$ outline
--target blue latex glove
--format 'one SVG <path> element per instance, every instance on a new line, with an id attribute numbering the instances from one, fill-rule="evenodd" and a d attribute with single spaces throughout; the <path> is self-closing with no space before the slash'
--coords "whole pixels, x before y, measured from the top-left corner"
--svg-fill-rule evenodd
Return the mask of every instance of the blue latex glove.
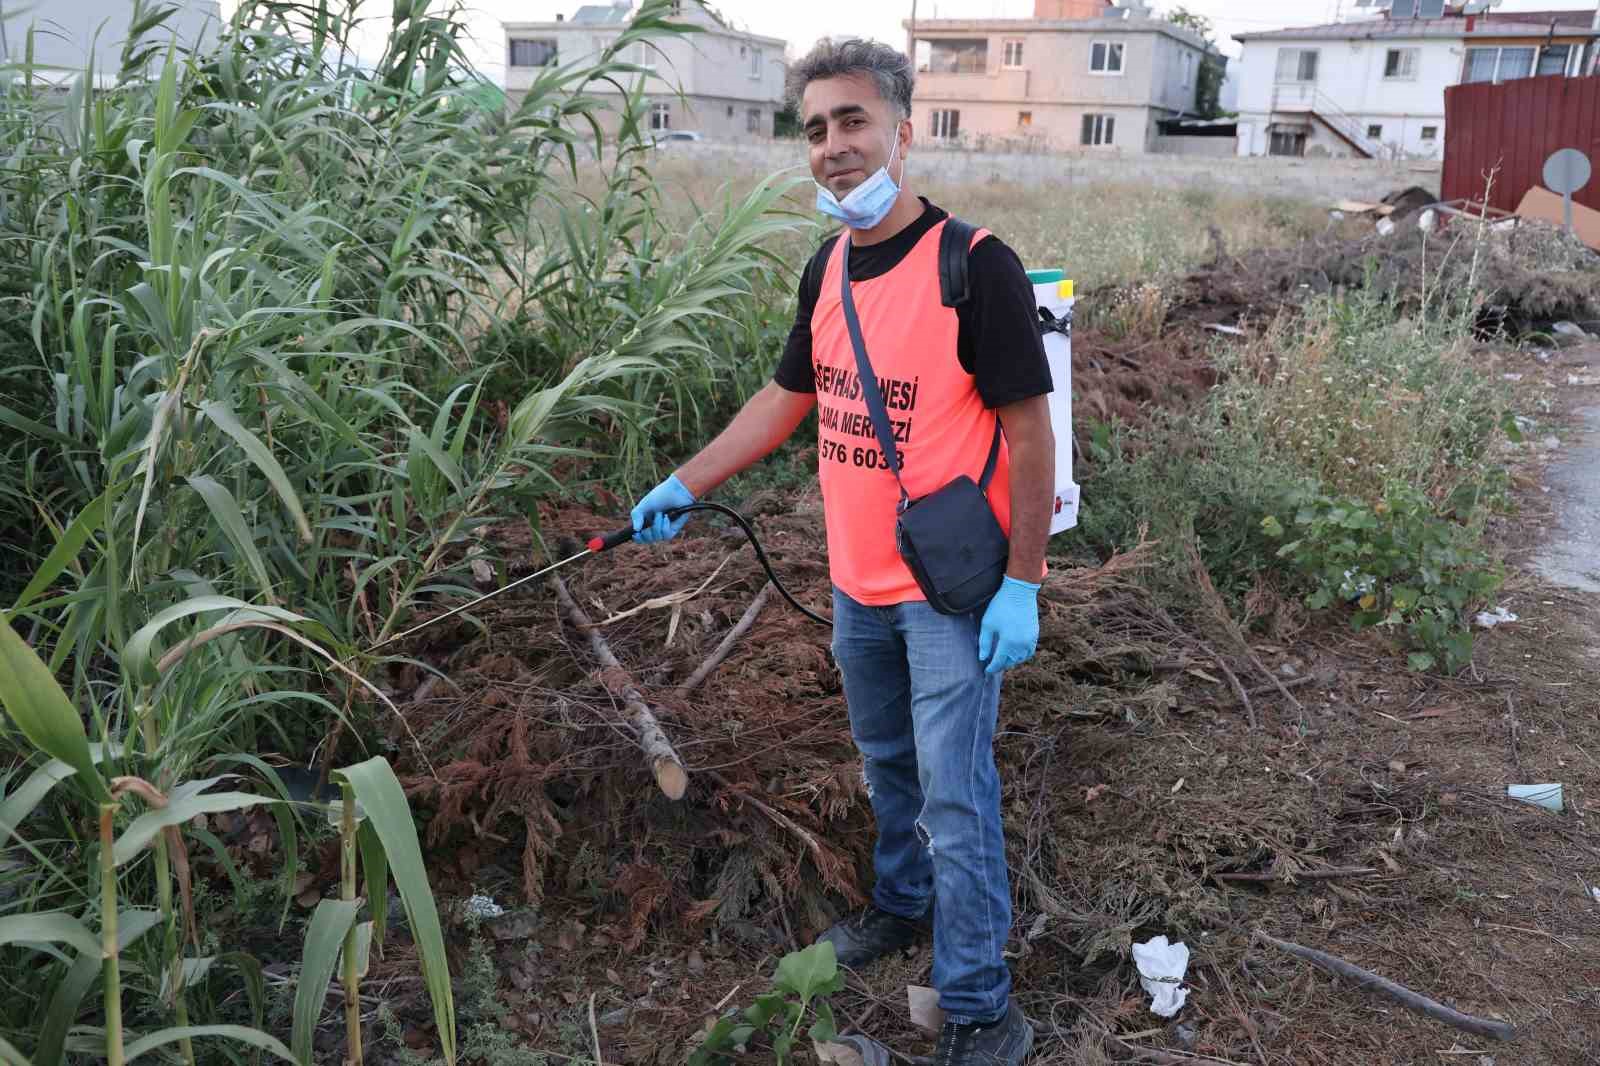
<path id="1" fill-rule="evenodd" d="M 635 533 L 634 540 L 643 543 L 653 543 L 668 540 L 677 535 L 690 518 L 689 514 L 670 520 L 665 512 L 697 502 L 695 497 L 674 474 L 670 476 L 645 495 L 631 511 L 631 520 Z"/>
<path id="2" fill-rule="evenodd" d="M 986 673 L 995 674 L 1027 661 L 1035 652 L 1039 634 L 1037 594 L 1041 586 L 1006 576 L 986 609 L 981 623 L 978 647 L 978 660 L 987 663 Z"/>

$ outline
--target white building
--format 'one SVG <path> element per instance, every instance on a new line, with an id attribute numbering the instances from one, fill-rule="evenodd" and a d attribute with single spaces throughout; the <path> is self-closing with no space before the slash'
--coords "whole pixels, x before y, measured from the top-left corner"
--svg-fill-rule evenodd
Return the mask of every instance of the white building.
<path id="1" fill-rule="evenodd" d="M 16 12 L 0 12 L 0 62 L 21 64 L 27 55 L 29 29 L 33 29 L 33 62 L 40 67 L 57 67 L 65 70 L 41 71 L 35 76 L 40 80 L 68 83 L 93 63 L 98 87 L 114 85 L 121 67 L 121 56 L 133 14 L 133 0 L 70 0 L 20 6 Z M 163 45 L 175 39 L 185 48 L 206 47 L 215 42 L 221 25 L 219 0 L 174 0 L 179 10 L 144 38 L 148 44 Z M 157 56 L 154 66 L 159 69 L 161 59 Z"/>
<path id="2" fill-rule="evenodd" d="M 680 3 L 672 20 L 701 27 L 700 32 L 652 39 L 654 47 L 641 46 L 626 60 L 650 68 L 644 89 L 649 98 L 649 127 L 654 131 L 688 130 L 719 139 L 749 139 L 772 137 L 776 112 L 781 109 L 786 69 L 784 40 L 734 30 L 695 0 Z M 580 7 L 572 18 L 546 22 L 503 22 L 506 39 L 506 92 L 515 107 L 545 67 L 592 61 L 623 31 L 635 12 L 632 0 Z M 585 92 L 620 102 L 619 94 L 606 84 L 591 84 Z M 608 126 L 613 132 L 617 124 L 614 114 Z"/>
<path id="3" fill-rule="evenodd" d="M 1381 18 L 1236 35 L 1244 50 L 1239 60 L 1238 151 L 1240 155 L 1320 155 L 1378 157 L 1441 158 L 1444 144 L 1444 89 L 1453 84 L 1550 75 L 1576 76 L 1592 69 L 1599 32 L 1589 11 L 1463 14 L 1430 0 L 1393 0 L 1395 7 Z"/>

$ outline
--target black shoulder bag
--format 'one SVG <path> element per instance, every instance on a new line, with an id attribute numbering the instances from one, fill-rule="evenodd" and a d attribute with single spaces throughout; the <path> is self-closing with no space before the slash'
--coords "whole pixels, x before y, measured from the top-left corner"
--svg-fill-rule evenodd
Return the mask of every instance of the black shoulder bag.
<path id="1" fill-rule="evenodd" d="M 899 459 L 878 381 L 868 358 L 849 280 L 849 238 L 845 234 L 841 266 L 842 306 L 854 352 L 863 395 L 887 466 L 894 476 L 901 495 L 897 509 L 896 538 L 898 551 L 933 609 L 951 615 L 969 613 L 985 605 L 1002 584 L 1010 546 L 984 495 L 997 463 L 1002 430 L 998 418 L 987 462 L 977 483 L 964 473 L 929 495 L 914 500 L 909 498 L 901 478 Z"/>

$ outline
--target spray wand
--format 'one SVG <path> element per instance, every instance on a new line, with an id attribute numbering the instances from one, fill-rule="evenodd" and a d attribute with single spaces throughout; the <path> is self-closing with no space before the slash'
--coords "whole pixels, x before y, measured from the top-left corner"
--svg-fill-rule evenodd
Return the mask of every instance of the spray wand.
<path id="1" fill-rule="evenodd" d="M 383 640 L 367 649 L 370 653 L 431 626 L 469 610 L 489 600 L 585 557 L 601 553 L 633 540 L 635 532 L 631 524 L 608 533 L 592 536 L 583 550 L 578 552 Z M 670 520 L 695 511 L 713 511 L 727 515 L 738 525 L 748 539 L 769 579 L 787 601 L 805 616 L 823 625 L 831 625 L 831 621 L 800 604 L 778 578 L 757 536 L 747 520 L 735 510 L 717 503 L 699 502 L 664 512 Z"/>

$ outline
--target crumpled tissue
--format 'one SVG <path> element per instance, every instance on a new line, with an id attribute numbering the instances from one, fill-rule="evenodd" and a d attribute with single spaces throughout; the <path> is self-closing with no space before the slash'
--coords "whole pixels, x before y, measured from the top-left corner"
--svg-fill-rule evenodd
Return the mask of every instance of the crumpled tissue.
<path id="1" fill-rule="evenodd" d="M 1132 952 L 1144 989 L 1152 996 L 1151 1011 L 1159 1016 L 1169 1018 L 1177 1014 L 1184 1004 L 1189 990 L 1181 984 L 1189 958 L 1189 950 L 1183 942 L 1169 943 L 1167 936 L 1162 935 L 1132 946 Z"/>

